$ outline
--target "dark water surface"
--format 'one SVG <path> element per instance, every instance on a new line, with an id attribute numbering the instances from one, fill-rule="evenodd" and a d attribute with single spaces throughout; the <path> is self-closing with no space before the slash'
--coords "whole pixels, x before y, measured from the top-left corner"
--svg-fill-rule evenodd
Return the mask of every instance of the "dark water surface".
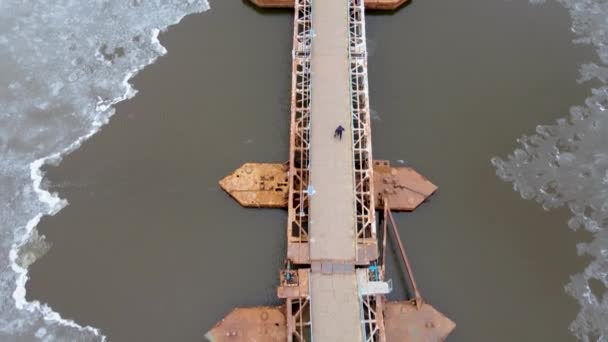
<path id="1" fill-rule="evenodd" d="M 200 341 L 205 331 L 237 305 L 279 304 L 275 296 L 279 268 L 285 253 L 285 211 L 276 210 L 247 210 L 241 208 L 220 190 L 216 182 L 245 161 L 283 161 L 287 158 L 292 21 L 291 11 L 257 11 L 243 1 L 213 1 L 211 12 L 189 17 L 160 37 L 169 54 L 137 76 L 134 83 L 140 94 L 121 105 L 109 125 L 56 167 L 48 168 L 49 186 L 72 204 L 55 216 L 43 220 L 39 230 L 54 244 L 50 252 L 32 266 L 27 298 L 42 300 L 70 319 L 101 328 L 111 341 Z M 392 15 L 368 14 L 370 92 L 373 115 L 374 154 L 377 159 L 404 160 L 440 186 L 440 192 L 413 214 L 398 214 L 400 229 L 424 297 L 459 325 L 449 341 L 573 341 L 567 327 L 579 308 L 562 290 L 570 275 L 581 270 L 585 262 L 576 256 L 575 242 L 581 237 L 567 229 L 565 210 L 548 213 L 535 203 L 525 201 L 496 175 L 489 158 L 513 151 L 515 139 L 535 126 L 565 115 L 569 106 L 583 102 L 588 90 L 575 82 L 579 62 L 592 59 L 592 49 L 571 44 L 570 18 L 558 5 L 530 6 L 525 1 L 477 0 L 455 1 L 419 0 Z M 402 299 L 405 295 L 394 257 L 390 271 L 396 287 L 390 298 Z"/>

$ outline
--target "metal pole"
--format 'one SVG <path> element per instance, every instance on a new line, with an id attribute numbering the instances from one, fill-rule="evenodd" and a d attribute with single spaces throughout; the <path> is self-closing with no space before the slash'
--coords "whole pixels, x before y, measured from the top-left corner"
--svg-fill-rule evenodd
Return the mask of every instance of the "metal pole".
<path id="1" fill-rule="evenodd" d="M 286 316 L 287 338 L 287 342 L 293 342 L 293 341 L 294 325 L 293 327 L 294 320 L 292 310 L 292 299 L 287 297 L 286 302 Z"/>
<path id="2" fill-rule="evenodd" d="M 387 229 L 388 219 L 388 201 L 385 197 L 383 200 L 383 211 L 384 209 L 383 216 L 383 237 L 382 258 L 382 264 L 383 268 L 385 267 L 386 253 L 387 233 L 388 233 Z"/>
<path id="3" fill-rule="evenodd" d="M 412 270 L 403 245 L 396 227 L 396 225 L 393 217 L 391 211 L 386 209 L 387 207 L 384 208 L 388 213 L 396 240 L 397 240 L 401 255 L 406 267 L 410 281 L 414 289 L 415 295 L 415 300 L 417 309 L 420 309 L 423 302 L 423 300 L 421 296 L 415 281 Z"/>

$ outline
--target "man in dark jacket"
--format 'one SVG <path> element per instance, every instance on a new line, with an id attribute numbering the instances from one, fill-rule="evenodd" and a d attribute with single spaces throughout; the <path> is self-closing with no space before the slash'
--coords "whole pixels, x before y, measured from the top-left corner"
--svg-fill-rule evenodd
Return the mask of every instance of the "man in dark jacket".
<path id="1" fill-rule="evenodd" d="M 342 138 L 342 134 L 345 129 L 340 124 L 336 129 L 334 134 L 334 138 L 337 137 L 339 137 L 340 141 Z"/>

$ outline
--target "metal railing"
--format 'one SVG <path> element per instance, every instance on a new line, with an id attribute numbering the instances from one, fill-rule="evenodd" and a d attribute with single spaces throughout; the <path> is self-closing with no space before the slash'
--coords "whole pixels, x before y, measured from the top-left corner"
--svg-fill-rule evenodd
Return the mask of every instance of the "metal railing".
<path id="1" fill-rule="evenodd" d="M 306 297 L 307 298 L 298 298 L 288 299 L 286 305 L 288 324 L 287 323 L 288 329 L 287 341 L 291 342 L 295 341 L 300 342 L 312 341 L 312 332 L 311 325 L 312 327 L 311 317 L 310 298 Z"/>
<path id="2" fill-rule="evenodd" d="M 365 295 L 361 296 L 362 316 L 362 322 L 363 342 L 385 342 L 385 337 L 382 307 L 384 300 L 382 295 Z"/>
<path id="3" fill-rule="evenodd" d="M 365 263 L 377 258 L 377 249 L 375 211 L 373 192 L 373 174 L 370 118 L 368 89 L 366 41 L 364 0 L 349 0 L 349 56 L 351 91 L 351 102 L 353 143 L 353 160 L 356 221 L 357 251 L 358 261 Z"/>
<path id="4" fill-rule="evenodd" d="M 294 263 L 309 263 L 308 248 L 302 245 L 308 242 L 309 222 L 309 196 L 308 191 L 310 171 L 310 119 L 311 97 L 311 55 L 313 34 L 312 33 L 312 0 L 297 0 L 294 7 L 295 11 L 292 71 L 291 117 L 290 138 L 288 217 L 287 235 L 288 239 L 288 248 L 295 244 L 294 248 L 296 255 L 291 255 Z"/>
<path id="5" fill-rule="evenodd" d="M 357 259 L 359 263 L 368 263 L 378 257 L 373 182 L 373 173 L 369 100 L 368 88 L 367 57 L 364 0 L 349 0 L 349 55 L 351 90 L 351 102 L 353 143 L 353 168 L 354 172 L 357 249 Z M 370 294 L 360 296 L 362 323 L 362 330 L 365 342 L 384 342 L 385 338 L 382 308 L 383 296 Z"/>
<path id="6" fill-rule="evenodd" d="M 294 264 L 305 264 L 310 263 L 308 248 L 309 234 L 309 190 L 310 168 L 310 133 L 311 87 L 311 60 L 313 33 L 312 28 L 312 0 L 296 0 L 294 6 L 294 32 L 292 58 L 292 83 L 291 106 L 290 147 L 289 172 L 288 222 L 287 227 L 288 257 Z M 311 304 L 309 295 L 304 297 L 292 298 L 286 298 L 287 338 L 288 342 L 296 341 L 303 342 L 312 340 Z"/>

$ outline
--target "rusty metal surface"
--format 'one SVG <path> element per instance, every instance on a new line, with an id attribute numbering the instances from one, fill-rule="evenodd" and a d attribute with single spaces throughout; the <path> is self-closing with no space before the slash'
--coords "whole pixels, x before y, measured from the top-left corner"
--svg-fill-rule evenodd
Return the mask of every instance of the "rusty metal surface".
<path id="1" fill-rule="evenodd" d="M 311 0 L 296 0 L 294 8 L 294 19 L 292 63 L 290 136 L 288 186 L 289 190 L 287 206 L 288 212 L 286 231 L 288 245 L 300 244 L 299 248 L 291 249 L 299 253 L 293 260 L 294 263 L 300 263 L 304 264 L 309 262 L 309 197 L 308 190 L 310 174 L 310 120 L 311 98 L 311 55 L 313 34 L 311 13 L 312 11 Z M 306 251 L 302 246 L 306 245 Z"/>
<path id="2" fill-rule="evenodd" d="M 286 308 L 287 324 L 287 342 L 292 342 L 296 341 L 299 342 L 312 341 L 312 329 L 310 297 L 304 298 L 287 298 L 285 308 Z"/>
<path id="3" fill-rule="evenodd" d="M 351 117 L 353 165 L 355 186 L 354 185 L 356 220 L 357 247 L 356 260 L 367 259 L 366 265 L 372 260 L 376 259 L 378 255 L 377 246 L 374 188 L 371 126 L 367 66 L 367 55 L 364 0 L 349 0 L 348 5 L 349 54 L 350 80 L 350 97 Z"/>
<path id="4" fill-rule="evenodd" d="M 397 9 L 403 5 L 410 2 L 410 0 L 365 0 L 365 7 L 366 9 L 377 10 L 395 10 Z"/>
<path id="5" fill-rule="evenodd" d="M 413 169 L 408 167 L 391 167 L 389 162 L 384 160 L 374 160 L 374 186 L 376 202 L 376 209 L 383 209 L 383 199 L 388 199 L 391 211 L 413 211 L 439 188 L 432 183 Z"/>
<path id="6" fill-rule="evenodd" d="M 390 209 L 390 204 L 386 198 L 384 199 L 383 232 L 384 239 L 383 243 L 382 266 L 384 270 L 385 262 L 386 241 L 388 234 L 388 222 L 390 221 L 394 237 L 398 244 L 402 260 L 406 268 L 410 284 L 413 288 L 415 297 L 408 301 L 394 302 L 384 302 L 384 325 L 386 337 L 386 341 L 390 342 L 394 341 L 413 342 L 435 342 L 444 341 L 455 327 L 453 322 L 430 305 L 425 303 L 417 286 L 410 263 L 399 235 L 395 221 Z"/>
<path id="7" fill-rule="evenodd" d="M 289 241 L 287 245 L 287 258 L 291 260 L 294 264 L 310 264 L 310 256 L 309 252 L 310 250 L 308 242 L 302 242 L 294 241 L 296 242 Z"/>
<path id="8" fill-rule="evenodd" d="M 414 303 L 419 310 L 423 304 L 423 300 L 414 277 L 411 265 L 408 258 L 404 247 L 398 232 L 396 224 L 391 212 L 389 208 L 390 206 L 387 199 L 384 199 L 384 234 L 385 238 L 388 234 L 387 227 L 387 222 L 390 220 L 391 225 L 394 236 L 398 244 L 401 256 L 407 271 L 410 282 L 414 290 Z"/>
<path id="9" fill-rule="evenodd" d="M 285 312 L 284 306 L 276 307 L 237 308 L 232 311 L 204 336 L 211 342 L 249 342 L 254 341 L 283 342 L 287 340 L 287 335 Z"/>
<path id="10" fill-rule="evenodd" d="M 384 302 L 384 321 L 386 337 L 386 342 L 439 342 L 445 340 L 455 327 L 455 323 L 449 319 L 430 305 L 425 303 L 419 310 L 413 302 L 404 301 L 389 302 Z"/>
<path id="11" fill-rule="evenodd" d="M 254 207 L 283 208 L 287 206 L 287 192 L 288 183 L 287 174 L 288 166 L 285 164 L 271 163 L 246 163 L 229 175 L 222 179 L 219 183 L 222 188 L 229 194 L 241 205 L 245 207 Z"/>
<path id="12" fill-rule="evenodd" d="M 289 166 L 283 163 L 246 163 L 220 181 L 220 186 L 234 198 L 244 207 L 273 208 L 287 208 L 289 188 L 287 183 Z M 389 161 L 375 160 L 373 166 L 375 198 L 374 203 L 377 210 L 383 209 L 383 198 L 388 199 L 391 211 L 411 211 L 415 209 L 437 190 L 437 186 L 422 176 L 413 169 L 408 167 L 391 167 Z M 359 260 L 375 260 L 374 254 L 367 257 L 358 257 Z M 305 256 L 302 260 L 309 259 Z"/>
<path id="13" fill-rule="evenodd" d="M 373 10 L 394 10 L 405 4 L 409 2 L 409 0 L 365 0 L 365 8 Z M 259 7 L 266 8 L 293 8 L 294 4 L 294 0 L 249 0 L 254 4 Z"/>
<path id="14" fill-rule="evenodd" d="M 309 281 L 310 269 L 298 269 L 296 270 L 285 270 L 281 271 L 280 278 L 280 284 L 277 289 L 277 296 L 282 299 L 290 298 L 294 298 L 309 297 Z M 287 273 L 291 273 L 291 276 L 288 280 Z"/>
<path id="15" fill-rule="evenodd" d="M 386 342 L 385 327 L 383 313 L 383 309 L 385 301 L 383 295 L 364 295 L 361 297 L 362 307 L 362 321 L 363 325 L 364 341 L 382 342 Z"/>
<path id="16" fill-rule="evenodd" d="M 356 263 L 358 265 L 368 265 L 372 261 L 378 259 L 379 253 L 377 244 L 377 240 L 368 239 L 367 241 L 358 243 Z"/>

